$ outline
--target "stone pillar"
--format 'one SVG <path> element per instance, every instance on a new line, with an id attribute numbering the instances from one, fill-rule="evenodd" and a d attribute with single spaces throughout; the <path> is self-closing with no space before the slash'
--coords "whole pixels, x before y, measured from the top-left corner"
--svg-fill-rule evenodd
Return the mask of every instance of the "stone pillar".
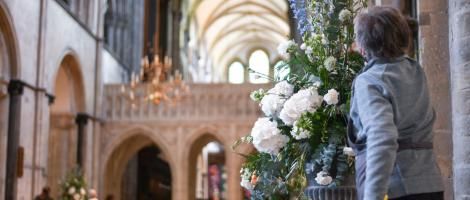
<path id="1" fill-rule="evenodd" d="M 16 200 L 17 178 L 17 167 L 18 152 L 20 135 L 21 104 L 24 85 L 22 81 L 16 80 L 11 80 L 8 86 L 8 92 L 10 96 L 9 106 L 8 125 L 8 129 L 7 150 L 6 169 L 5 200 Z"/>
<path id="2" fill-rule="evenodd" d="M 235 200 L 239 200 L 242 199 L 242 190 L 240 184 L 240 169 L 242 161 L 241 156 L 238 155 L 230 151 L 229 150 L 226 154 L 226 159 L 227 167 L 226 165 L 227 173 L 227 199 Z M 230 149 L 230 145 L 227 145 L 226 149 Z"/>
<path id="3" fill-rule="evenodd" d="M 76 122 L 78 130 L 77 135 L 77 164 L 82 170 L 83 168 L 83 162 L 84 158 L 83 153 L 84 146 L 83 143 L 84 141 L 85 129 L 88 122 L 88 115 L 84 113 L 78 113 L 76 117 Z"/>
<path id="4" fill-rule="evenodd" d="M 449 21 L 450 35 L 449 40 L 451 75 L 452 112 L 453 140 L 453 149 L 454 193 L 455 200 L 470 200 L 470 109 L 470 22 L 470 0 L 449 0 Z"/>
<path id="5" fill-rule="evenodd" d="M 440 0 L 438 1 L 418 1 L 419 41 L 419 53 L 420 63 L 426 74 L 431 97 L 431 101 L 436 113 L 436 119 L 433 130 L 434 134 L 434 150 L 439 167 L 441 172 L 445 187 L 445 195 L 446 199 L 453 199 L 452 161 L 452 117 L 450 114 L 451 107 L 450 90 L 450 84 L 449 75 L 450 77 L 448 38 L 449 38 L 448 21 L 448 0 Z"/>

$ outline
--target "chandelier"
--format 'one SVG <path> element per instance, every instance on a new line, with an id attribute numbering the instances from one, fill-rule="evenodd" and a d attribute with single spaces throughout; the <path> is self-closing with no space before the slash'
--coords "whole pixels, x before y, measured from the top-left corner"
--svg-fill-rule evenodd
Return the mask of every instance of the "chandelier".
<path id="1" fill-rule="evenodd" d="M 121 93 L 126 96 L 131 103 L 133 107 L 146 102 L 150 102 L 157 105 L 163 102 L 165 102 L 172 106 L 174 106 L 189 94 L 189 87 L 183 80 L 182 75 L 179 70 L 174 70 L 173 76 L 171 73 L 172 65 L 172 60 L 166 55 L 162 61 L 158 55 L 154 55 L 151 61 L 147 55 L 142 59 L 140 72 L 137 74 L 133 72 L 131 76 L 130 84 L 121 86 Z"/>

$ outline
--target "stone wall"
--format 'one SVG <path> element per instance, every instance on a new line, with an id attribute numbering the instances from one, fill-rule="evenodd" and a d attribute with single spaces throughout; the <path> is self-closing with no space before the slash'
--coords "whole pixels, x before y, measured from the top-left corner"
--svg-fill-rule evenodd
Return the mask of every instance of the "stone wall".
<path id="1" fill-rule="evenodd" d="M 434 148 L 445 185 L 445 195 L 446 199 L 453 199 L 453 193 L 452 189 L 453 185 L 452 162 L 452 127 L 451 106 L 449 74 L 450 73 L 448 39 L 449 37 L 448 24 L 448 11 L 447 0 L 440 0 L 438 1 L 418 1 L 419 29 L 419 52 L 420 62 L 426 73 L 431 96 L 431 101 L 436 112 L 437 117 L 434 127 Z"/>
<path id="2" fill-rule="evenodd" d="M 449 0 L 449 39 L 451 75 L 452 116 L 453 138 L 453 149 L 454 197 L 458 200 L 470 200 L 470 109 L 470 0 Z"/>
<path id="3" fill-rule="evenodd" d="M 22 168 L 23 174 L 17 180 L 17 199 L 33 199 L 34 195 L 39 194 L 43 186 L 46 186 L 49 173 L 48 168 L 49 137 L 50 133 L 49 122 L 54 123 L 50 116 L 50 108 L 45 93 L 53 94 L 59 67 L 66 56 L 74 57 L 78 64 L 77 70 L 71 74 L 84 83 L 80 86 L 83 96 L 83 110 L 75 109 L 75 113 L 80 111 L 95 115 L 96 77 L 100 73 L 97 69 L 98 33 L 98 21 L 103 0 L 93 1 L 83 8 L 89 9 L 84 18 L 76 16 L 57 0 L 40 0 L 36 1 L 22 0 L 1 0 L 0 5 L 0 27 L 3 35 L 4 30 L 11 30 L 11 35 L 7 36 L 8 46 L 7 52 L 0 52 L 2 54 L 12 54 L 9 66 L 1 66 L 9 69 L 11 76 L 3 77 L 7 82 L 11 79 L 18 79 L 33 87 L 45 89 L 38 92 L 25 86 L 21 99 L 21 109 L 19 121 L 20 125 L 19 145 L 24 148 L 24 156 Z M 94 162 L 93 146 L 96 141 L 93 138 L 93 123 L 91 122 L 86 131 L 85 152 L 85 172 L 91 187 L 96 187 L 91 172 L 95 171 Z M 6 96 L 1 98 L 2 114 L 7 113 L 3 111 L 8 110 L 5 103 Z M 4 179 L 0 180 L 0 195 L 3 200 Z M 4 132 L 2 130 L 1 149 L 5 148 Z M 8 120 L 3 115 L 0 119 L 2 124 L 6 124 Z M 2 166 L 0 169 L 3 178 L 5 173 Z M 5 163 L 2 156 L 2 164 Z M 57 143 L 61 141 L 53 141 Z"/>

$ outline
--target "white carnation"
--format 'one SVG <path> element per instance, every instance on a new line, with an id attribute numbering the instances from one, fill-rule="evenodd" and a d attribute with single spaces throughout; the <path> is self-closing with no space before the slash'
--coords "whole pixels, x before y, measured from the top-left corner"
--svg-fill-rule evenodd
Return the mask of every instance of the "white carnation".
<path id="1" fill-rule="evenodd" d="M 275 155 L 279 152 L 281 148 L 285 146 L 289 139 L 287 136 L 281 134 L 281 131 L 277 127 L 277 122 L 272 122 L 269 118 L 265 117 L 266 118 L 260 118 L 256 121 L 252 130 L 251 135 L 253 139 L 253 145 L 259 152 L 263 152 Z"/>
<path id="2" fill-rule="evenodd" d="M 343 154 L 350 156 L 353 156 L 351 157 L 355 156 L 355 154 L 354 150 L 350 147 L 344 147 L 343 150 Z"/>
<path id="3" fill-rule="evenodd" d="M 324 95 L 323 100 L 329 105 L 336 105 L 338 103 L 339 99 L 337 98 L 339 98 L 339 94 L 335 89 L 331 89 L 327 91 L 329 92 L 328 93 Z"/>
<path id="4" fill-rule="evenodd" d="M 342 22 L 346 21 L 350 19 L 352 15 L 351 11 L 348 10 L 348 9 L 344 9 L 340 11 L 339 16 L 339 20 Z"/>
<path id="5" fill-rule="evenodd" d="M 319 95 L 316 88 L 311 87 L 309 88 L 300 90 L 299 92 L 295 94 L 285 102 L 284 106 L 280 113 L 280 119 L 287 125 L 293 125 L 295 121 L 299 119 L 303 113 L 308 112 L 315 112 L 318 107 L 321 106 L 322 100 L 322 96 Z"/>
<path id="6" fill-rule="evenodd" d="M 307 47 L 305 51 L 305 52 L 307 55 L 311 55 L 313 52 L 313 51 L 312 47 Z"/>
<path id="7" fill-rule="evenodd" d="M 318 173 L 317 174 L 317 175 L 315 179 L 316 182 L 321 185 L 329 185 L 333 180 L 331 176 L 329 176 L 327 172 L 322 171 Z"/>
<path id="8" fill-rule="evenodd" d="M 279 95 L 286 97 L 291 97 L 294 91 L 294 86 L 286 81 L 282 81 L 278 83 L 277 83 L 273 89 L 275 90 L 273 92 L 278 94 Z"/>
<path id="9" fill-rule="evenodd" d="M 331 56 L 329 57 L 326 59 L 325 58 L 324 64 L 325 68 L 330 72 L 334 70 L 336 66 L 336 62 L 337 62 L 336 58 L 335 58 Z"/>
<path id="10" fill-rule="evenodd" d="M 290 49 L 296 46 L 296 44 L 293 40 L 290 40 L 280 43 L 278 47 L 277 48 L 278 53 L 285 58 L 289 58 L 290 57 L 289 50 Z"/>
<path id="11" fill-rule="evenodd" d="M 69 195 L 73 195 L 75 193 L 76 189 L 74 187 L 70 187 L 72 188 L 69 188 L 68 193 Z"/>
<path id="12" fill-rule="evenodd" d="M 253 190 L 254 186 L 252 185 L 250 180 L 244 179 L 242 179 L 240 183 L 240 185 L 244 188 L 248 190 Z"/>
<path id="13" fill-rule="evenodd" d="M 286 100 L 293 94 L 294 86 L 285 81 L 283 81 L 276 84 L 275 87 L 269 90 L 262 99 L 260 103 L 261 107 L 261 109 L 267 117 L 268 116 L 277 116 L 277 115 L 281 110 Z"/>
<path id="14" fill-rule="evenodd" d="M 297 126 L 298 121 L 297 120 L 294 124 L 293 131 L 292 129 L 291 134 L 295 139 L 299 140 L 307 138 L 310 136 L 309 132 L 306 130 Z"/>

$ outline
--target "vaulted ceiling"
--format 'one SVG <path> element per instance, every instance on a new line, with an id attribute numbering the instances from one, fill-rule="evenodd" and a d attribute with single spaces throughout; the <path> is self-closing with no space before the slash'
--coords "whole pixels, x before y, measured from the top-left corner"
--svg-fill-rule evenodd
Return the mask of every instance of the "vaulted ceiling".
<path id="1" fill-rule="evenodd" d="M 272 63 L 278 56 L 276 50 L 277 45 L 281 42 L 287 40 L 290 33 L 288 14 L 288 6 L 286 0 L 192 0 L 191 3 L 192 19 L 191 19 L 193 35 L 197 38 L 199 48 L 203 48 L 211 62 L 213 67 L 213 72 L 223 75 L 228 65 L 234 60 L 238 60 L 246 64 L 248 59 L 249 53 L 256 49 L 264 49 L 269 55 Z"/>

